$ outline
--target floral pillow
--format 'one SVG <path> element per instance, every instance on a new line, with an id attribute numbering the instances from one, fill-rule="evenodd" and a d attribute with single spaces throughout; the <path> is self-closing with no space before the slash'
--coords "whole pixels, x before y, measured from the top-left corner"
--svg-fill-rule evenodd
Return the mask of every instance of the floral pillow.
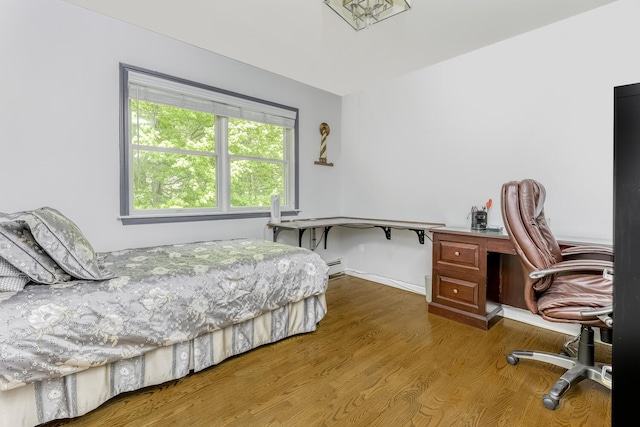
<path id="1" fill-rule="evenodd" d="M 25 222 L 15 220 L 15 214 L 4 214 L 0 213 L 0 257 L 25 274 L 35 282 L 45 284 L 51 284 L 68 281 L 72 278 L 52 259 L 36 241 Z"/>
<path id="2" fill-rule="evenodd" d="M 7 261 L 0 257 L 0 292 L 17 292 L 23 289 L 26 284 L 30 281 L 29 277 L 27 276 Z"/>
<path id="3" fill-rule="evenodd" d="M 92 246 L 75 223 L 55 209 L 48 207 L 43 207 L 36 210 L 25 212 L 20 217 L 28 226 L 35 239 L 40 245 L 58 264 L 65 271 L 72 276 L 80 279 L 93 280 L 99 280 L 111 278 L 113 274 L 102 269 L 98 262 L 97 255 Z"/>

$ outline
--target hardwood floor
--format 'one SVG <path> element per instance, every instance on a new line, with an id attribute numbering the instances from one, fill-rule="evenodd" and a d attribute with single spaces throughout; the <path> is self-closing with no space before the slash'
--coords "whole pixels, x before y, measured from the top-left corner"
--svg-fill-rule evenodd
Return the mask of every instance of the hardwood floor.
<path id="1" fill-rule="evenodd" d="M 544 363 L 524 360 L 515 366 L 508 365 L 504 356 L 512 349 L 536 349 L 557 352 L 568 336 L 507 319 L 502 320 L 487 332 L 429 314 L 424 296 L 347 276 L 339 276 L 330 281 L 327 294 L 328 312 L 316 331 L 253 350 L 200 373 L 166 384 L 119 396 L 92 412 L 76 419 L 50 423 L 46 426 L 395 426 L 609 426 L 611 422 L 611 391 L 587 379 L 569 390 L 555 411 L 545 409 L 540 400 L 564 370 Z M 611 362 L 611 346 L 598 344 L 596 360 Z"/>

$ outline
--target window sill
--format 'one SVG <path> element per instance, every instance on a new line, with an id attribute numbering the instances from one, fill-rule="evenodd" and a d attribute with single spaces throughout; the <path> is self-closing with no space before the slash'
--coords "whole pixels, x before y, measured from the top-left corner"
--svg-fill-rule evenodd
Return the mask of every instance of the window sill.
<path id="1" fill-rule="evenodd" d="M 131 225 L 148 224 L 167 223 L 186 222 L 203 221 L 226 220 L 232 219 L 263 218 L 270 218 L 270 212 L 241 212 L 237 213 L 224 213 L 214 214 L 210 213 L 204 214 L 167 214 L 145 215 L 127 215 L 117 216 L 123 225 Z M 298 215 L 299 210 L 281 211 L 281 216 L 294 216 Z"/>

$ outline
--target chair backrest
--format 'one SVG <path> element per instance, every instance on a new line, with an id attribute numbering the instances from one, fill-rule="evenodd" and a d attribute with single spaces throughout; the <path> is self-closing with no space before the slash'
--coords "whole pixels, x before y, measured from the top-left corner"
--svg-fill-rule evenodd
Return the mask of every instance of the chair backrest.
<path id="1" fill-rule="evenodd" d="M 554 276 L 546 276 L 541 279 L 531 279 L 528 275 L 534 270 L 545 269 L 558 262 L 562 261 L 562 254 L 558 243 L 548 225 L 544 213 L 544 205 L 546 194 L 543 184 L 531 179 L 527 179 L 520 181 L 511 181 L 502 185 L 501 206 L 504 225 L 511 241 L 515 247 L 520 259 L 523 268 L 525 288 L 525 302 L 530 311 L 534 313 L 538 312 L 536 293 L 546 291 L 553 281 Z"/>

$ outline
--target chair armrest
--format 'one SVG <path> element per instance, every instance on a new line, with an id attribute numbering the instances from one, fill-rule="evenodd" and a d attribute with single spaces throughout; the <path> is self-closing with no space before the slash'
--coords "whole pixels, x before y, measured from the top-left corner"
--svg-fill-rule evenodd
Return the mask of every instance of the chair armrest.
<path id="1" fill-rule="evenodd" d="M 591 310 L 585 310 L 580 312 L 581 316 L 586 317 L 596 317 L 598 318 L 609 327 L 613 327 L 613 318 L 610 316 L 613 312 L 613 306 L 609 306 Z"/>
<path id="2" fill-rule="evenodd" d="M 614 255 L 613 247 L 606 246 L 590 245 L 583 246 L 574 246 L 563 249 L 561 252 L 563 256 L 579 255 L 588 254 L 594 254 L 605 255 L 613 257 Z"/>
<path id="3" fill-rule="evenodd" d="M 546 269 L 537 270 L 530 273 L 529 277 L 533 279 L 538 279 L 548 275 L 562 272 L 581 271 L 602 271 L 603 273 L 612 274 L 613 268 L 613 261 L 600 260 L 581 259 L 579 260 L 572 260 L 559 262 Z"/>

